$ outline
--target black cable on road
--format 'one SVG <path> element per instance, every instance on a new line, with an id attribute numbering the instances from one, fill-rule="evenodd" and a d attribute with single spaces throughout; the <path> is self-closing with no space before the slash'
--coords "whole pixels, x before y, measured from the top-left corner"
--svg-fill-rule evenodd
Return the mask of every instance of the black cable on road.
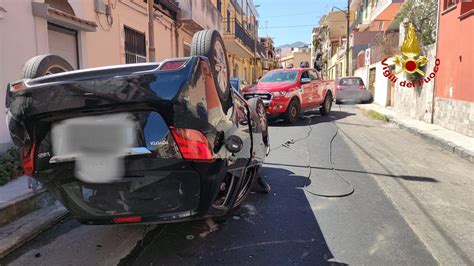
<path id="1" fill-rule="evenodd" d="M 332 149 L 333 143 L 335 139 L 338 135 L 339 129 L 335 123 L 332 120 L 331 123 L 336 129 L 334 134 L 330 140 L 329 145 L 329 161 L 331 165 L 331 169 L 335 174 L 340 179 L 349 186 L 348 191 L 343 193 L 332 194 L 320 192 L 315 192 L 308 189 L 308 185 L 311 183 L 312 175 L 312 169 L 310 156 L 309 155 L 307 159 L 307 163 L 300 155 L 301 151 L 298 151 L 290 146 L 300 141 L 307 140 L 310 136 L 313 129 L 311 124 L 311 118 L 307 117 L 309 129 L 304 137 L 300 138 L 296 140 L 292 139 L 286 141 L 277 147 L 270 150 L 270 151 L 278 149 L 283 147 L 292 150 L 297 156 L 300 161 L 304 163 L 306 168 L 308 168 L 309 172 L 306 178 L 306 181 L 304 186 L 304 190 L 310 194 L 316 196 L 330 198 L 336 198 L 345 197 L 353 194 L 355 190 L 353 185 L 336 170 L 332 158 Z M 307 154 L 310 155 L 309 144 L 308 146 L 308 142 L 305 146 L 307 150 Z M 338 104 L 338 106 L 341 111 L 341 108 Z"/>

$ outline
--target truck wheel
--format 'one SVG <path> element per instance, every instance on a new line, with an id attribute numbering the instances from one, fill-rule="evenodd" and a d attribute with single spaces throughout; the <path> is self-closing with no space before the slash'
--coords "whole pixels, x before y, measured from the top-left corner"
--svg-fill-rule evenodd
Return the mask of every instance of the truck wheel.
<path id="1" fill-rule="evenodd" d="M 39 77 L 73 70 L 73 68 L 66 60 L 59 56 L 50 54 L 40 55 L 31 58 L 27 61 L 23 67 L 22 72 L 22 77 L 30 79 L 37 78 Z"/>
<path id="2" fill-rule="evenodd" d="M 299 103 L 296 99 L 292 99 L 288 107 L 286 112 L 284 114 L 284 120 L 288 123 L 293 124 L 297 122 L 300 114 L 300 108 Z"/>
<path id="3" fill-rule="evenodd" d="M 263 139 L 265 144 L 267 144 L 268 140 L 268 122 L 267 118 L 264 104 L 261 98 L 251 98 L 248 102 L 250 108 L 256 112 L 261 132 L 262 132 Z"/>
<path id="4" fill-rule="evenodd" d="M 323 116 L 327 116 L 328 114 L 331 110 L 332 105 L 332 101 L 333 101 L 331 93 L 327 93 L 327 94 L 323 103 L 322 107 L 320 109 L 320 114 Z"/>
<path id="5" fill-rule="evenodd" d="M 229 69 L 226 51 L 222 37 L 216 30 L 204 30 L 196 33 L 193 37 L 191 51 L 191 56 L 203 56 L 208 58 L 211 66 L 211 70 L 218 94 L 219 95 L 224 112 L 225 112 L 231 107 L 230 84 Z"/>

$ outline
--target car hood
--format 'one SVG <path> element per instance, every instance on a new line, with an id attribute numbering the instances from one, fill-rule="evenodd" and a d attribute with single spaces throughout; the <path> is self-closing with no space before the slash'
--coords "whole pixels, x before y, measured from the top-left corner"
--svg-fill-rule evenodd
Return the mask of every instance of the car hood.
<path id="1" fill-rule="evenodd" d="M 296 86 L 296 83 L 292 82 L 283 82 L 285 83 L 277 82 L 273 83 L 259 83 L 254 86 L 246 88 L 241 91 L 244 93 L 264 93 L 280 91 L 284 91 Z"/>

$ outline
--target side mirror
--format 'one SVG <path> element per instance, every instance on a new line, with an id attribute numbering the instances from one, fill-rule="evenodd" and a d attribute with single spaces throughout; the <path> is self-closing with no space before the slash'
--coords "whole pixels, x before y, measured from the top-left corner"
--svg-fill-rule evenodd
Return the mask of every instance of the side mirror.
<path id="1" fill-rule="evenodd" d="M 311 83 L 311 79 L 309 78 L 302 78 L 301 80 L 301 84 L 306 84 Z"/>
<path id="2" fill-rule="evenodd" d="M 241 138 L 235 135 L 230 135 L 225 142 L 225 146 L 229 152 L 233 153 L 237 153 L 240 152 L 243 146 L 243 142 Z"/>

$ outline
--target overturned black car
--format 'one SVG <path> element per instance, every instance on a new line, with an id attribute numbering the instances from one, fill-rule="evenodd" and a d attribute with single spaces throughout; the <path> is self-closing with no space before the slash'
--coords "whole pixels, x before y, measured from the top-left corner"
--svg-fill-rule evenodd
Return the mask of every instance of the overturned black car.
<path id="1" fill-rule="evenodd" d="M 92 224 L 133 223 L 163 223 L 226 215 L 247 198 L 268 151 L 268 128 L 263 102 L 259 99 L 246 100 L 234 89 L 230 87 L 227 59 L 222 39 L 216 31 L 200 31 L 193 38 L 192 57 L 171 59 L 158 63 L 133 64 L 58 73 L 71 67 L 54 56 L 39 56 L 28 61 L 24 69 L 25 80 L 9 83 L 6 102 L 8 126 L 14 143 L 21 148 L 25 173 L 37 179 L 66 206 L 81 223 Z"/>

